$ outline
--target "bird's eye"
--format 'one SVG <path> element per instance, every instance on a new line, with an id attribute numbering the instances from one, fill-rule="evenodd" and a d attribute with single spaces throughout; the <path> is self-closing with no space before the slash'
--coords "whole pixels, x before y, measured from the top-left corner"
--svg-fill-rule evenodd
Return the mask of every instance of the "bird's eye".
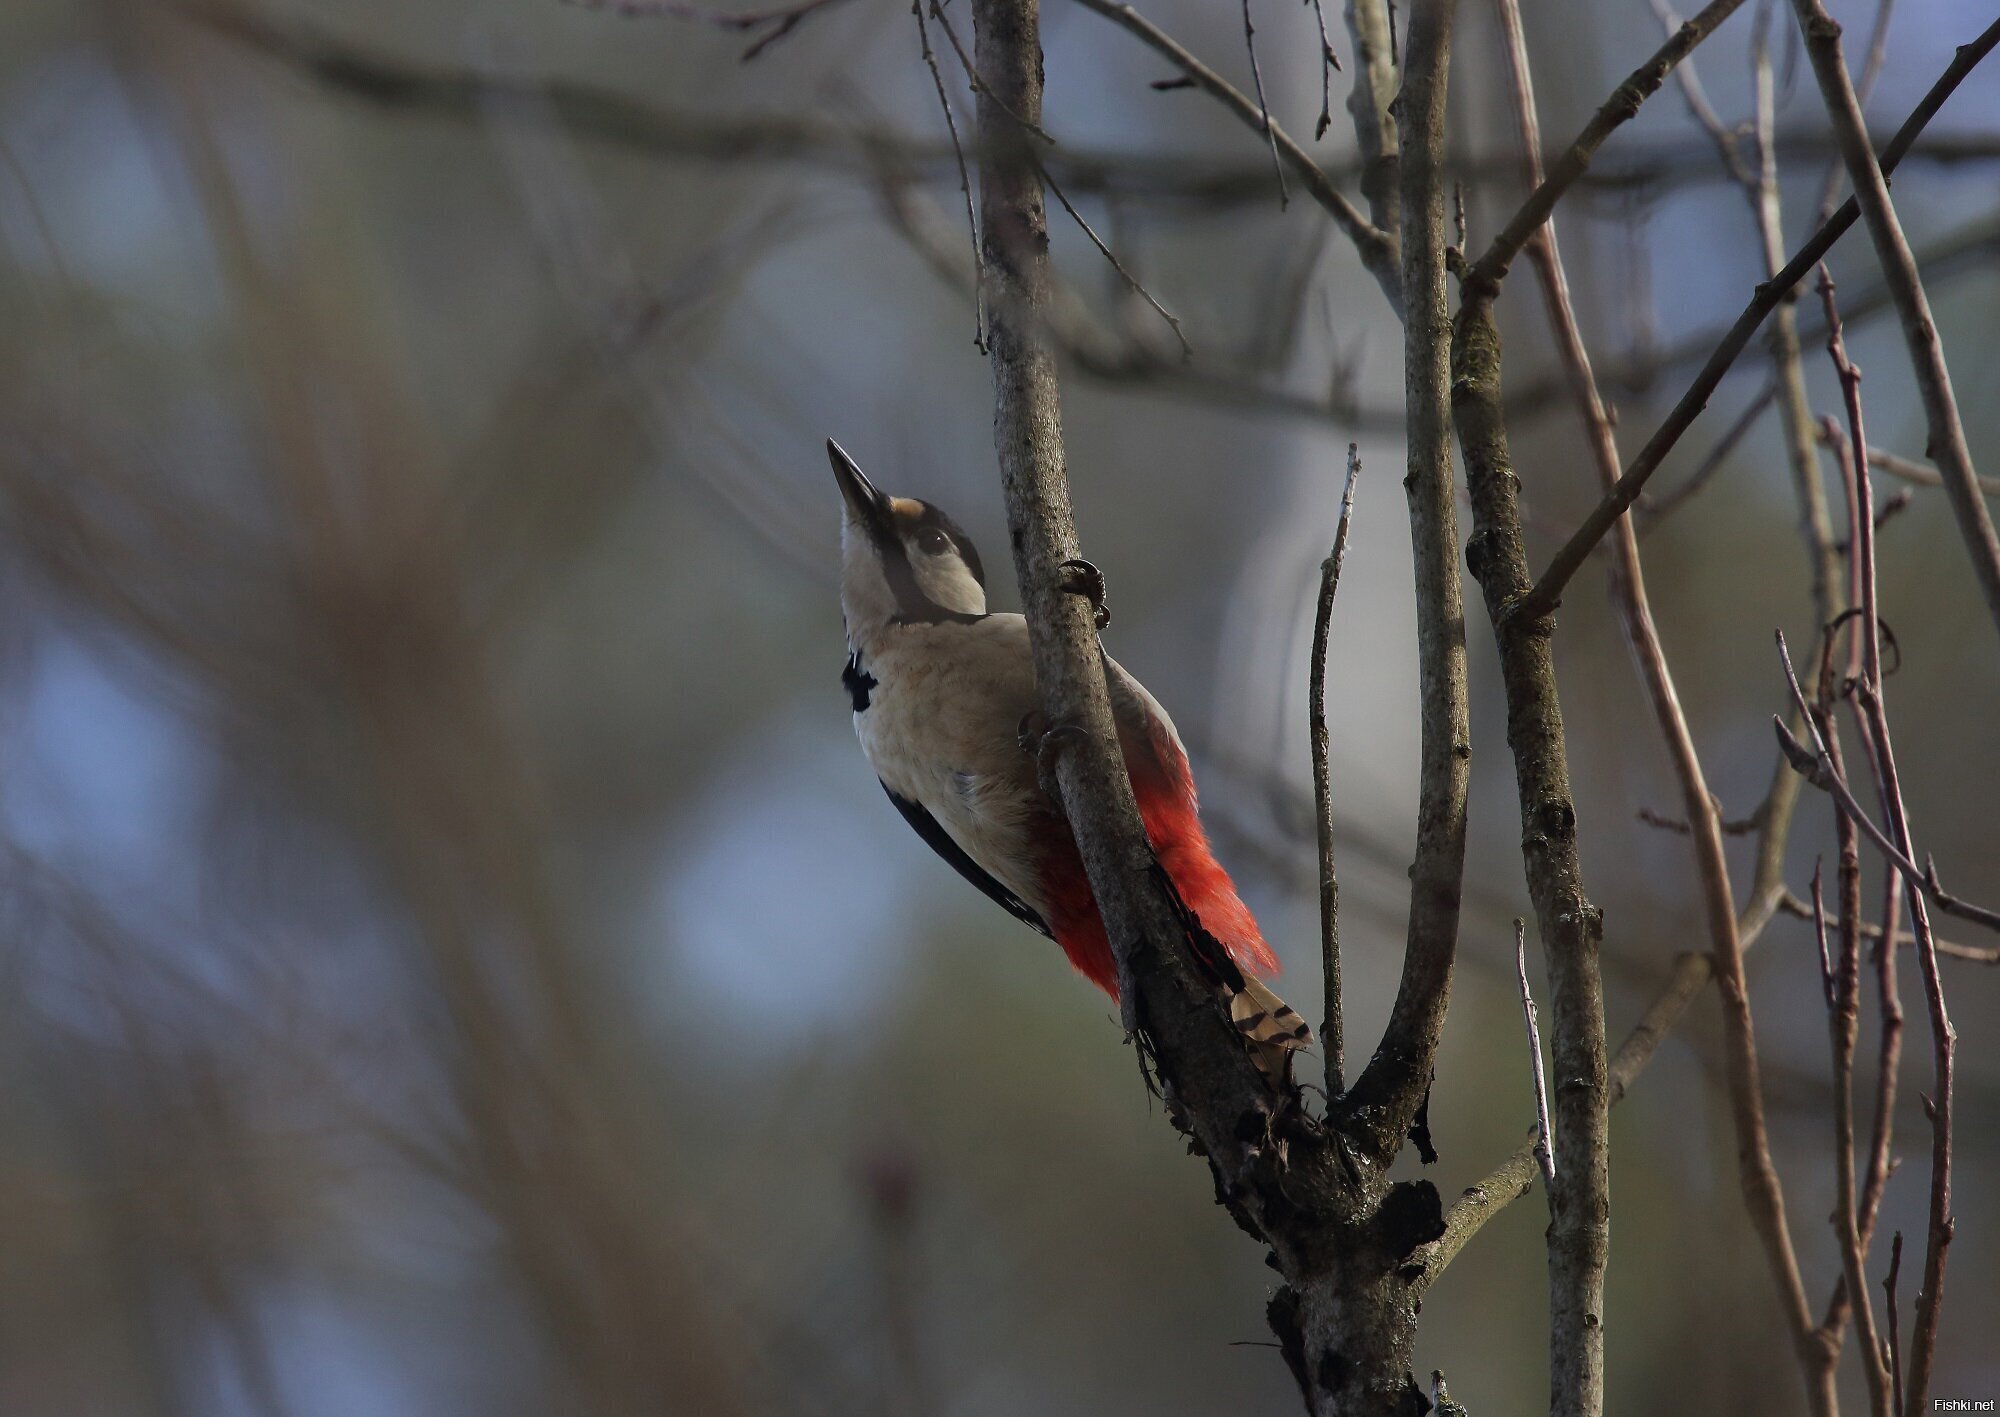
<path id="1" fill-rule="evenodd" d="M 918 532 L 917 541 L 920 549 L 928 555 L 941 555 L 950 549 L 951 543 L 949 536 L 937 527 L 924 527 Z"/>

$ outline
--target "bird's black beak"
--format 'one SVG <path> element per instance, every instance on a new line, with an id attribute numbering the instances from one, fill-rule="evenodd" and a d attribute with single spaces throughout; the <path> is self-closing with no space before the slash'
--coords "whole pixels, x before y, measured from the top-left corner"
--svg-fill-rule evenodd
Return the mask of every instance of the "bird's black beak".
<path id="1" fill-rule="evenodd" d="M 878 543 L 890 532 L 889 499 L 880 492 L 849 455 L 834 440 L 828 439 L 827 448 L 830 461 L 845 502 L 855 518 Z"/>

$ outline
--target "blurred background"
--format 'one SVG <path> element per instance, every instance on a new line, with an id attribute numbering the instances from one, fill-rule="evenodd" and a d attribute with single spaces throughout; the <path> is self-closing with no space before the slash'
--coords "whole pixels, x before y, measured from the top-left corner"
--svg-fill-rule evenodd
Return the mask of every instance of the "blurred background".
<path id="1" fill-rule="evenodd" d="M 908 8 L 878 0 L 833 5 L 745 64 L 751 33 L 528 0 L 268 0 L 202 4 L 13 0 L 0 26 L 0 1393 L 9 1416 L 374 1417 L 378 1414 L 1279 1414 L 1298 1400 L 1261 1319 L 1271 1278 L 1144 1091 L 1106 1000 L 936 861 L 886 805 L 851 736 L 833 574 L 838 504 L 820 444 L 834 435 L 887 487 L 942 503 L 986 546 L 999 602 L 1014 606 L 950 142 Z M 1373 283 L 1309 199 L 1282 207 L 1256 137 L 1097 16 L 1048 0 L 1050 164 L 1081 212 L 1184 325 L 1193 360 L 1058 211 L 1070 465 L 1085 544 L 1112 586 L 1110 648 L 1174 710 L 1221 852 L 1287 963 L 1286 993 L 1318 999 L 1304 680 L 1313 595 L 1351 438 L 1367 465 L 1333 635 L 1331 691 L 1351 1054 L 1365 1056 L 1385 1017 L 1400 957 L 1417 754 L 1408 525 L 1400 494 L 1400 335 Z M 1737 1186 L 1711 999 L 1703 995 L 1615 1117 L 1611 1404 L 1628 1414 L 1800 1411 L 1799 1388 Z M 1586 327 L 1634 450 L 1762 275 L 1749 213 L 1672 90 L 1615 139 L 1560 223 Z M 1748 816 L 1771 774 L 1775 626 L 1804 642 L 1814 619 L 1776 416 L 1767 415 L 1646 547 L 1656 614 L 1725 814 Z M 1903 656 L 1889 691 L 1917 833 L 1958 893 L 1999 898 L 2000 651 L 1940 493 L 1922 488 L 1881 533 L 1882 601 Z M 1571 588 L 1558 641 L 1590 892 L 1603 907 L 1614 1039 L 1703 932 L 1686 840 L 1638 820 L 1677 796 L 1599 576 Z M 1527 907 L 1497 681 L 1483 620 L 1474 624 L 1474 827 L 1460 972 L 1431 1115 L 1447 1199 L 1490 1169 L 1532 1121 L 1507 922 Z M 2000 451 L 1996 186 L 2000 81 L 1965 85 L 1897 180 L 1979 456 Z M 1545 1401 L 1543 1200 L 1508 1208 L 1432 1291 L 1417 1351 L 1477 1413 L 1528 1412 Z M 1960 1046 L 1957 1222 L 1937 1396 L 2000 1395 L 1995 1182 L 2000 973 L 1945 961 Z M 1825 1025 L 1808 927 L 1778 920 L 1749 960 L 1776 1151 L 1811 1292 L 1835 1277 Z M 1595 498 L 1525 273 L 1504 302 L 1515 444 L 1541 559 Z M 1565 141 L 1661 33 L 1643 0 L 1554 0 L 1528 17 L 1548 137 Z M 1490 14 L 1462 4 L 1453 120 L 1472 238 L 1490 236 L 1520 196 Z M 1878 443 L 1920 457 L 1924 425 L 1860 235 L 1835 253 Z M 1987 0 L 1904 0 L 1869 114 L 1887 132 L 1992 13 Z M 1774 18 L 1789 245 L 1804 233 L 1827 171 L 1820 106 L 1783 5 Z M 1883 1231 L 1922 1232 L 1929 1048 L 1910 961 L 1908 1062 Z M 1273 112 L 1304 140 L 1321 102 L 1311 10 L 1256 9 Z M 1236 7 L 1152 0 L 1144 10 L 1238 84 L 1251 78 Z M 1749 6 L 1698 53 L 1710 98 L 1731 125 L 1751 108 Z M 1754 349 L 1655 486 L 1684 480 L 1768 378 Z M 1790 850 L 1795 888 L 1832 844 L 1827 805 L 1807 793 Z M 1320 152 L 1357 198 L 1343 74 Z M 1838 402 L 1807 308 L 1808 371 L 1817 410 Z M 964 76 L 934 26 L 947 91 L 969 132 Z M 1874 6 L 1840 0 L 1856 50 Z"/>

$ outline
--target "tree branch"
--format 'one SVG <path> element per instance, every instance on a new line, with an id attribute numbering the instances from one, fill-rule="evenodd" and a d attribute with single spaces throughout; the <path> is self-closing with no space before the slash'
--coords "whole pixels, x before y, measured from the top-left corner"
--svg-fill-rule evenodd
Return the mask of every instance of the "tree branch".
<path id="1" fill-rule="evenodd" d="M 1615 130 L 1635 116 L 1642 103 L 1659 89 L 1672 69 L 1741 4 L 1743 0 L 1714 0 L 1692 20 L 1683 25 L 1658 51 L 1618 86 L 1473 266 L 1468 281 L 1478 287 L 1497 286 L 1530 237 L 1546 222 L 1558 201 L 1587 168 L 1595 153 Z"/>
<path id="2" fill-rule="evenodd" d="M 1766 317 L 1781 303 L 1860 216 L 1859 203 L 1851 197 L 1804 245 L 1775 277 L 1759 285 L 1749 304 L 1714 349 L 1695 380 L 1638 454 L 1632 459 L 1616 487 L 1593 510 L 1552 561 L 1514 612 L 1532 616 L 1552 610 L 1559 602 L 1564 588 L 1601 538 L 1624 513 L 1681 436 L 1706 406 L 1708 399 Z M 2000 41 L 2000 21 L 1996 21 L 1973 42 L 1959 48 L 1952 62 L 1896 134 L 1881 158 L 1881 172 L 1890 172 L 1954 90 Z"/>
<path id="3" fill-rule="evenodd" d="M 1842 53 L 1839 27 L 1818 0 L 1793 0 L 1806 47 L 1858 201 L 1901 320 L 1928 425 L 1927 454 L 1937 466 L 1996 627 L 2000 627 L 2000 539 L 1980 492 L 1944 353 L 1916 264 L 1895 212 L 1884 173 L 1869 146 L 1865 123 Z M 1921 1394 L 1928 1374 L 1925 1354 L 1913 1344 L 1910 1391 Z"/>
<path id="4" fill-rule="evenodd" d="M 1363 166 L 1361 184 L 1375 229 L 1388 234 L 1400 232 L 1400 138 L 1391 108 L 1398 82 L 1387 0 L 1347 0 L 1346 21 L 1353 45 L 1356 73 L 1347 106 L 1353 121 Z"/>
<path id="5" fill-rule="evenodd" d="M 1405 316 L 1405 385 L 1409 427 L 1405 487 L 1411 520 L 1416 587 L 1421 735 L 1417 848 L 1410 871 L 1411 899 L 1402 978 L 1388 1026 L 1371 1061 L 1348 1094 L 1347 1109 L 1372 1137 L 1377 1154 L 1391 1153 L 1427 1096 L 1448 999 L 1459 924 L 1470 768 L 1469 709 L 1451 436 L 1451 329 L 1446 298 L 1444 128 L 1453 0 L 1420 0 L 1411 13 L 1398 113 L 1401 130 L 1403 305 Z"/>
<path id="6" fill-rule="evenodd" d="M 1334 824 L 1330 770 L 1330 737 L 1327 724 L 1325 686 L 1332 608 L 1344 562 L 1357 483 L 1361 468 L 1357 445 L 1349 443 L 1347 475 L 1332 548 L 1323 565 L 1316 609 L 1310 671 L 1309 710 L 1315 799 L 1324 998 L 1322 1041 L 1326 1062 L 1326 1091 L 1331 1098 L 1344 1090 L 1344 1027 L 1338 915 L 1339 894 L 1334 855 Z"/>
<path id="7" fill-rule="evenodd" d="M 1299 177 L 1309 195 L 1332 216 L 1336 224 L 1353 243 L 1366 269 L 1373 275 L 1395 309 L 1401 310 L 1402 293 L 1394 243 L 1364 217 L 1332 183 L 1310 155 L 1254 102 L 1128 4 L 1110 0 L 1076 0 L 1081 5 L 1127 30 L 1175 65 L 1198 88 L 1213 97 L 1260 134 L 1267 134 L 1272 146 Z"/>
<path id="8" fill-rule="evenodd" d="M 1014 554 L 1044 713 L 1071 731 L 1051 734 L 1053 776 L 1115 954 L 1126 1026 L 1155 1070 L 1173 1118 L 1211 1167 L 1219 1200 L 1244 1229 L 1270 1245 L 1272 1262 L 1285 1279 L 1267 1314 L 1309 1407 L 1319 1417 L 1394 1417 L 1416 1391 L 1409 1368 L 1420 1290 L 1408 1256 L 1435 1236 L 1439 1202 L 1429 1183 L 1391 1182 L 1386 1173 L 1431 1067 L 1428 1052 L 1417 1059 L 1421 1071 L 1381 1107 L 1321 1123 L 1307 1114 L 1295 1085 L 1266 1083 L 1192 955 L 1199 925 L 1174 898 L 1151 852 L 1117 745 L 1095 630 L 1086 601 L 1063 590 L 1060 567 L 1079 554 L 1065 470 L 1055 356 L 1045 320 L 1052 293 L 1040 172 L 1011 113 L 1039 121 L 1042 71 L 1037 0 L 973 0 L 975 59 L 988 89 L 979 94 L 981 224 L 990 279 L 990 356 L 995 380 L 995 435 Z M 1442 1013 L 1442 983 L 1430 1010 Z"/>
<path id="9" fill-rule="evenodd" d="M 1723 1003 L 1725 1054 L 1742 1184 L 1753 1225 L 1763 1245 L 1812 1409 L 1830 1415 L 1836 1408 L 1832 1362 L 1811 1314 L 1786 1217 L 1783 1193 L 1769 1147 L 1763 1108 L 1760 1070 L 1720 818 L 1685 717 L 1648 600 L 1636 535 L 1629 518 L 1613 528 L 1614 571 L 1610 583 L 1659 729 L 1680 786 Z M 1553 223 L 1542 223 L 1529 235 L 1526 249 L 1538 277 L 1562 362 L 1570 377 L 1588 443 L 1601 482 L 1609 489 L 1619 481 L 1620 463 L 1610 416 L 1600 396 L 1572 304 Z M 1497 0 L 1528 178 L 1541 188 L 1539 131 L 1518 0 Z M 1486 288 L 1469 279 L 1473 299 Z"/>

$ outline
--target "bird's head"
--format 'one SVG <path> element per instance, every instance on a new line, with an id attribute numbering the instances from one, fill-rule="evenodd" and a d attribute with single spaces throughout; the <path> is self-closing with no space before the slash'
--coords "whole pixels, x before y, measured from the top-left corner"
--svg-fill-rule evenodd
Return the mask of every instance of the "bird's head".
<path id="1" fill-rule="evenodd" d="M 983 570 L 977 550 L 961 528 L 944 511 L 923 501 L 889 496 L 878 489 L 838 444 L 828 440 L 828 454 L 844 500 L 841 595 L 850 633 L 867 634 L 893 623 L 935 623 L 973 619 L 987 613 Z"/>

